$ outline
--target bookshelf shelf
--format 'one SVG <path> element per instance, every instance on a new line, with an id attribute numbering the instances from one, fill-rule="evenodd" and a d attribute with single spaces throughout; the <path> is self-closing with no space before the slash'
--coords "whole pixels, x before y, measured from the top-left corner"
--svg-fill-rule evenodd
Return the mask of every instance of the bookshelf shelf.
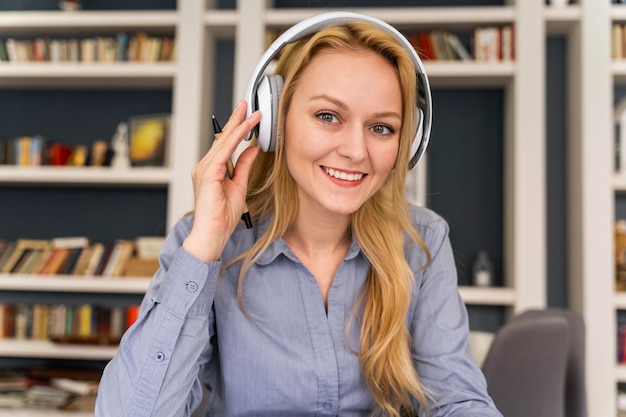
<path id="1" fill-rule="evenodd" d="M 75 36 L 104 30 L 109 31 L 113 30 L 120 31 L 135 31 L 140 30 L 173 33 L 179 20 L 178 15 L 175 11 L 152 10 L 154 11 L 84 11 L 78 13 L 67 13 L 59 11 L 38 11 L 0 12 L 0 32 L 3 36 L 12 35 L 26 35 L 31 36 L 39 34 L 56 35 L 61 35 L 65 34 Z"/>
<path id="2" fill-rule="evenodd" d="M 77 277 L 68 275 L 48 276 L 16 274 L 0 274 L 0 290 L 7 291 L 34 291 L 57 292 L 103 293 L 134 294 L 144 294 L 150 282 L 150 278 L 119 278 L 115 279 L 99 277 Z"/>
<path id="3" fill-rule="evenodd" d="M 626 59 L 621 60 L 613 60 L 611 64 L 611 70 L 613 77 L 613 81 L 615 85 L 626 85 Z"/>
<path id="4" fill-rule="evenodd" d="M 467 87 L 503 87 L 510 83 L 515 74 L 516 63 L 512 62 L 486 62 L 464 61 L 425 61 L 424 66 L 429 78 L 430 83 L 434 87 L 444 86 Z"/>
<path id="5" fill-rule="evenodd" d="M 0 356 L 4 357 L 25 358 L 41 358 L 62 359 L 85 360 L 110 360 L 118 350 L 118 346 L 101 346 L 60 344 L 56 344 L 46 340 L 30 340 L 0 339 Z"/>
<path id="6" fill-rule="evenodd" d="M 610 15 L 612 20 L 617 22 L 618 21 L 626 21 L 626 8 L 622 5 L 611 5 L 610 8 Z"/>
<path id="7" fill-rule="evenodd" d="M 616 292 L 614 298 L 614 304 L 616 309 L 621 310 L 626 310 L 626 292 Z"/>
<path id="8" fill-rule="evenodd" d="M 9 166 L 0 166 L 0 184 L 37 184 L 70 185 L 90 184 L 103 186 L 108 185 L 114 185 L 121 186 L 126 185 L 167 186 L 171 180 L 172 172 L 169 168 L 133 168 L 117 170 L 106 167 L 80 167 L 48 166 L 29 167 Z"/>
<path id="9" fill-rule="evenodd" d="M 466 7 L 425 7 L 403 8 L 399 7 L 379 8 L 360 8 L 358 11 L 386 21 L 401 30 L 407 27 L 415 28 L 419 27 L 425 29 L 438 28 L 442 26 L 457 30 L 469 30 L 481 25 L 495 25 L 513 23 L 515 19 L 515 8 L 511 6 L 496 6 L 490 7 L 474 6 Z M 270 28 L 283 28 L 323 11 L 331 11 L 331 8 L 317 9 L 313 8 L 307 9 L 286 9 L 268 9 L 265 14 L 265 23 Z"/>
<path id="10" fill-rule="evenodd" d="M 514 289 L 503 287 L 481 287 L 461 286 L 459 290 L 462 298 L 467 305 L 487 305 L 511 307 L 515 305 L 515 294 Z"/>
<path id="11" fill-rule="evenodd" d="M 94 64 L 76 63 L 6 63 L 2 62 L 0 66 L 0 87 L 75 87 L 106 88 L 117 87 L 132 88 L 164 87 L 172 88 L 176 72 L 176 63 L 98 63 Z"/>
<path id="12" fill-rule="evenodd" d="M 53 410 L 29 409 L 10 409 L 10 417 L 93 417 L 95 413 L 89 412 L 73 412 Z"/>
<path id="13" fill-rule="evenodd" d="M 613 189 L 617 192 L 626 192 L 626 179 L 622 177 L 616 176 L 614 176 L 613 181 Z"/>
<path id="14" fill-rule="evenodd" d="M 204 25 L 220 38 L 233 39 L 235 36 L 235 32 L 239 19 L 237 13 L 233 10 L 212 10 L 205 13 L 204 18 Z"/>
<path id="15" fill-rule="evenodd" d="M 544 18 L 548 35 L 559 35 L 568 34 L 578 24 L 581 14 L 580 6 L 571 4 L 565 7 L 546 7 L 544 10 Z"/>

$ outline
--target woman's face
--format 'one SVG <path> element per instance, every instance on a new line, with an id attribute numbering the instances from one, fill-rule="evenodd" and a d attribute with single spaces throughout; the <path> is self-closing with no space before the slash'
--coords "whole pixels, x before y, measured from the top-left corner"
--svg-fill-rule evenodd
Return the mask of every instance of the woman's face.
<path id="1" fill-rule="evenodd" d="M 285 149 L 288 168 L 297 185 L 300 210 L 312 210 L 322 215 L 349 214 L 354 212 L 382 186 L 393 168 L 399 147 L 400 130 L 402 123 L 402 99 L 399 79 L 392 65 L 378 54 L 368 50 L 345 52 L 325 51 L 315 56 L 304 71 L 294 90 L 285 123 Z"/>

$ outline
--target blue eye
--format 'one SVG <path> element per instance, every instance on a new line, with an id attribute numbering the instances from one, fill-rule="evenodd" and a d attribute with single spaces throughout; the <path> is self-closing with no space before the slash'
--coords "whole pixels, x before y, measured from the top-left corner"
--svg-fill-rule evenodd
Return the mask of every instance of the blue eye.
<path id="1" fill-rule="evenodd" d="M 336 123 L 339 121 L 338 120 L 337 116 L 329 112 L 321 112 L 314 115 L 321 120 L 326 123 Z"/>
<path id="2" fill-rule="evenodd" d="M 390 135 L 395 133 L 395 130 L 389 126 L 383 125 L 374 125 L 371 130 L 375 133 L 381 135 Z"/>

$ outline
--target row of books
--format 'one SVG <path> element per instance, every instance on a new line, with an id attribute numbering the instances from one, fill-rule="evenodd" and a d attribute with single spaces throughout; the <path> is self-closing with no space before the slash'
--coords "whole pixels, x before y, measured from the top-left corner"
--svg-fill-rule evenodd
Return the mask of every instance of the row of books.
<path id="1" fill-rule="evenodd" d="M 450 60 L 500 62 L 514 61 L 515 57 L 515 33 L 513 24 L 512 25 L 494 26 L 477 27 L 462 40 L 460 35 L 446 30 L 416 31 L 403 33 L 421 57 L 426 60 Z M 266 48 L 282 33 L 278 31 L 267 31 L 265 37 Z"/>
<path id="2" fill-rule="evenodd" d="M 60 304 L 56 305 L 20 303 L 16 304 L 0 303 L 0 339 L 41 340 L 50 340 L 61 343 L 77 343 L 113 344 L 118 343 L 123 333 L 137 318 L 139 306 L 135 305 L 123 307 L 115 307 L 95 306 L 87 304 L 73 305 Z"/>
<path id="3" fill-rule="evenodd" d="M 0 408 L 9 409 L 35 408 L 40 409 L 62 409 L 68 411 L 93 411 L 101 373 L 95 371 L 55 368 L 50 369 L 42 368 L 6 370 L 0 373 Z"/>
<path id="4" fill-rule="evenodd" d="M 163 237 L 142 236 L 132 240 L 120 239 L 110 245 L 106 245 L 100 242 L 93 242 L 86 237 L 61 237 L 50 239 L 19 239 L 15 241 L 0 240 L 0 273 L 51 275 L 58 274 L 80 276 L 102 276 L 107 277 L 140 276 L 148 277 L 153 275 L 158 268 L 158 253 L 163 242 Z"/>
<path id="5" fill-rule="evenodd" d="M 412 32 L 406 36 L 421 56 L 427 60 L 468 60 L 493 62 L 514 60 L 514 26 L 507 25 L 500 27 L 493 26 L 476 28 L 469 37 L 467 44 L 463 43 L 457 34 L 443 30 Z"/>
<path id="6" fill-rule="evenodd" d="M 8 38 L 0 41 L 0 61 L 16 63 L 45 62 L 97 63 L 134 62 L 150 63 L 175 61 L 175 41 L 173 37 L 167 36 L 151 36 L 144 32 L 140 32 L 132 35 L 121 31 L 115 36 L 97 36 L 80 39 L 74 38 L 68 39 L 48 38 L 22 39 Z"/>
<path id="7" fill-rule="evenodd" d="M 24 136 L 8 139 L 0 139 L 0 164 L 6 165 L 35 166 L 49 165 L 54 166 L 68 165 L 75 166 L 105 166 L 110 164 L 112 153 L 109 143 L 100 140 L 92 143 L 90 147 L 83 145 L 71 146 L 63 143 L 50 141 L 42 135 L 34 135 L 32 136 Z"/>

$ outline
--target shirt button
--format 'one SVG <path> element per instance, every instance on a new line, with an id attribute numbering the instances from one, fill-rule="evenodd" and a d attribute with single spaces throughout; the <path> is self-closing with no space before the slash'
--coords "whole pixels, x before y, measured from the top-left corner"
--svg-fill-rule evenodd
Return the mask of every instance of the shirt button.
<path id="1" fill-rule="evenodd" d="M 162 362 L 165 358 L 165 356 L 163 352 L 157 352 L 154 357 L 154 359 L 158 362 Z"/>
<path id="2" fill-rule="evenodd" d="M 189 292 L 196 292 L 198 288 L 198 287 L 197 283 L 193 281 L 190 281 L 186 283 L 186 287 Z"/>
<path id="3" fill-rule="evenodd" d="M 327 410 L 331 410 L 333 407 L 331 403 L 324 403 L 323 406 L 324 409 Z"/>

